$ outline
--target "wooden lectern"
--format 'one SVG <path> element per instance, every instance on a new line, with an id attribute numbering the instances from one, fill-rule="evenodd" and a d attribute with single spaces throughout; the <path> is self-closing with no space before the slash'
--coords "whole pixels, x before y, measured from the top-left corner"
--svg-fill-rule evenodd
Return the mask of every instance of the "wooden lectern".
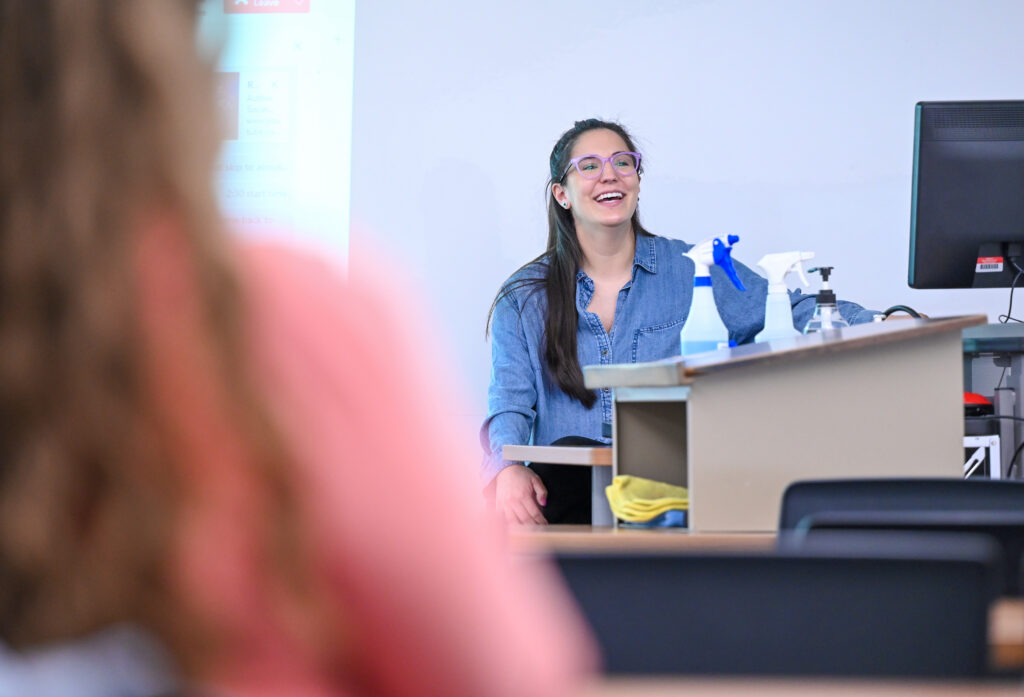
<path id="1" fill-rule="evenodd" d="M 987 322 L 983 315 L 972 316 L 876 323 L 651 363 L 588 366 L 583 369 L 587 388 L 614 388 L 612 467 L 593 467 L 596 493 L 617 474 L 631 474 L 690 488 L 689 529 L 696 531 L 769 531 L 777 528 L 782 491 L 797 479 L 872 476 L 962 476 L 963 434 L 962 329 Z M 595 497 L 594 524 L 612 523 L 607 501 Z"/>

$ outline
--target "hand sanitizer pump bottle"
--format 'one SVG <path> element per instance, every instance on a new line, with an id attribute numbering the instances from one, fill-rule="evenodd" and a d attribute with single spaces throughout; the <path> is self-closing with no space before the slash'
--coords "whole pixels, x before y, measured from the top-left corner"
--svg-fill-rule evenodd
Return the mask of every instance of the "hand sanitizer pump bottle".
<path id="1" fill-rule="evenodd" d="M 819 272 L 822 277 L 822 285 L 816 297 L 816 306 L 812 317 L 804 328 L 803 333 L 807 334 L 819 331 L 848 327 L 849 323 L 841 317 L 837 306 L 836 295 L 830 287 L 828 281 L 833 267 L 819 267 L 808 270 L 812 272 Z"/>
<path id="2" fill-rule="evenodd" d="M 709 267 L 716 264 L 723 269 L 736 288 L 745 290 L 731 261 L 731 248 L 740 238 L 735 235 L 728 235 L 725 241 L 719 238 L 712 238 L 697 244 L 683 255 L 692 260 L 695 265 L 693 293 L 689 313 L 680 334 L 681 350 L 682 355 L 706 352 L 736 345 L 729 339 L 727 327 L 722 321 L 714 300 Z"/>
<path id="3" fill-rule="evenodd" d="M 795 251 L 765 255 L 757 264 L 765 273 L 768 281 L 768 292 L 766 300 L 764 328 L 755 337 L 756 342 L 800 336 L 800 332 L 794 327 L 792 309 L 788 290 L 785 279 L 790 272 L 797 271 L 804 286 L 809 285 L 801 262 L 812 259 L 815 253 Z"/>

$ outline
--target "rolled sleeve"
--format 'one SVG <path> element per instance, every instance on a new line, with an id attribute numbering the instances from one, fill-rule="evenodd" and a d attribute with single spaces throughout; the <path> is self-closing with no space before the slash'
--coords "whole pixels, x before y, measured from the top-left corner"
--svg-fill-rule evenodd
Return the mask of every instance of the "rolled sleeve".
<path id="1" fill-rule="evenodd" d="M 867 309 L 858 304 L 847 301 L 838 301 L 838 307 L 841 315 L 851 324 L 869 323 L 873 321 L 876 314 L 880 314 L 880 311 L 876 310 Z"/>

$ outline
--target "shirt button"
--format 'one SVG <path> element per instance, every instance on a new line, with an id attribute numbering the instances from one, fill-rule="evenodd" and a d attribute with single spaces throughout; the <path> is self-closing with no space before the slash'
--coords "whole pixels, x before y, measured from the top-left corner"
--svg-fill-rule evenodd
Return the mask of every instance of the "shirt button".
<path id="1" fill-rule="evenodd" d="M 600 354 L 604 356 L 608 354 L 608 351 L 606 350 L 602 350 Z"/>

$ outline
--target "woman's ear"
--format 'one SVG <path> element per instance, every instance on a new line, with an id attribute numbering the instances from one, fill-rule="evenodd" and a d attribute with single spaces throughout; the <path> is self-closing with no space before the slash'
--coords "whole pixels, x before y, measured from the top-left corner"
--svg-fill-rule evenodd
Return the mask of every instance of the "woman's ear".
<path id="1" fill-rule="evenodd" d="M 559 183 L 553 183 L 551 186 L 551 196 L 555 199 L 556 204 L 564 208 L 569 208 L 569 198 L 564 186 Z"/>

